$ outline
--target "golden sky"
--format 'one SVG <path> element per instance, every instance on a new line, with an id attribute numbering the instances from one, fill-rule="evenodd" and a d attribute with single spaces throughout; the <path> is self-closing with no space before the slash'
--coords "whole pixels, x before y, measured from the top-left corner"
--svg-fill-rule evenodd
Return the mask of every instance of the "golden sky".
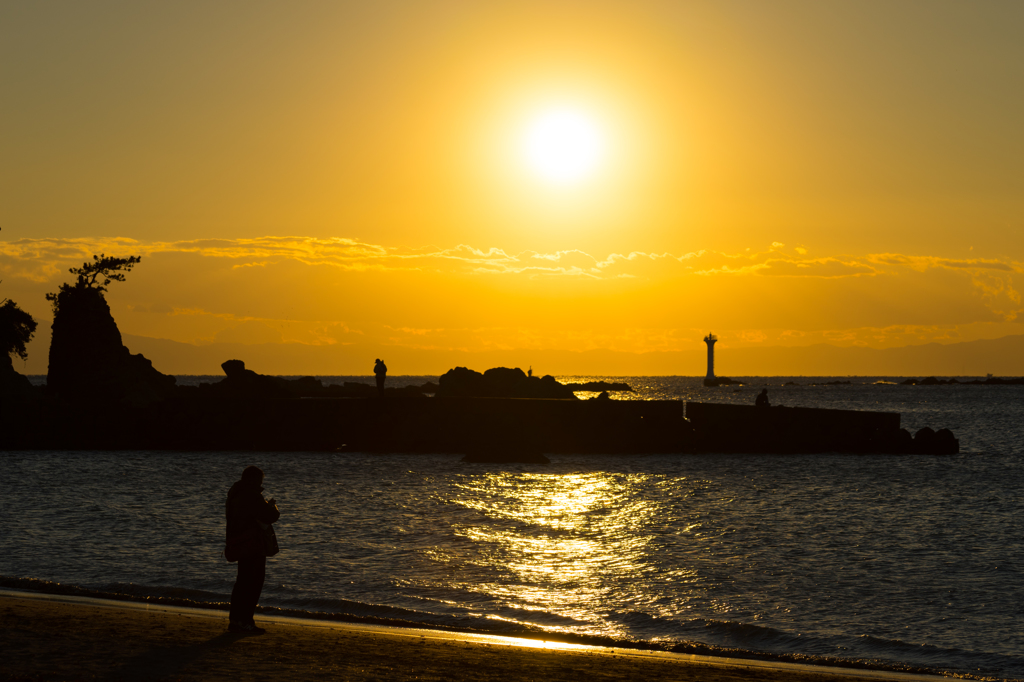
<path id="1" fill-rule="evenodd" d="M 457 352 L 521 350 L 526 365 L 531 351 L 613 350 L 634 353 L 698 349 L 705 333 L 716 332 L 723 364 L 730 348 L 831 344 L 877 348 L 1024 335 L 1024 53 L 1024 4 L 1016 2 L 406 2 L 48 2 L 0 4 L 0 296 L 12 297 L 42 322 L 25 371 L 44 373 L 50 315 L 44 296 L 94 253 L 143 255 L 143 262 L 107 296 L 123 333 L 188 343 L 289 344 L 290 351 L 334 345 L 336 364 L 321 373 L 368 373 L 374 356 L 429 349 L 433 359 L 390 368 L 394 374 L 443 373 Z M 529 149 L 580 138 L 580 177 L 554 178 Z M 285 352 L 260 371 L 292 374 Z M 549 121 L 569 121 L 537 139 Z M 700 365 L 665 372 L 703 374 Z M 781 373 L 768 359 L 761 374 Z"/>

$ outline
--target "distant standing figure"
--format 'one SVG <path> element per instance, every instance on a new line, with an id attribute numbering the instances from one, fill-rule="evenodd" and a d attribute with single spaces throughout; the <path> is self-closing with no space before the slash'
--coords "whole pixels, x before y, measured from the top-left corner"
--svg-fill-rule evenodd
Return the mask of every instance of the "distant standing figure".
<path id="1" fill-rule="evenodd" d="M 528 378 L 532 378 L 533 374 L 532 373 L 532 366 L 530 366 L 528 372 Z"/>
<path id="2" fill-rule="evenodd" d="M 765 387 L 757 397 L 755 402 L 755 406 L 759 408 L 765 408 L 770 407 L 770 404 L 768 396 L 767 390 Z"/>
<path id="3" fill-rule="evenodd" d="M 274 499 L 265 500 L 262 493 L 264 474 L 258 467 L 249 466 L 243 472 L 240 480 L 233 484 L 227 496 L 226 509 L 227 527 L 226 536 L 229 542 L 256 530 L 260 534 L 260 524 L 274 524 L 281 516 Z M 264 584 L 266 571 L 266 553 L 260 544 L 260 549 L 249 548 L 238 560 L 237 576 L 231 596 L 229 632 L 259 634 L 266 630 L 256 627 L 253 616 Z"/>
<path id="4" fill-rule="evenodd" d="M 384 362 L 380 359 L 376 359 L 375 363 L 374 372 L 376 379 L 376 383 L 380 397 L 384 395 L 384 387 L 386 378 L 387 368 Z"/>

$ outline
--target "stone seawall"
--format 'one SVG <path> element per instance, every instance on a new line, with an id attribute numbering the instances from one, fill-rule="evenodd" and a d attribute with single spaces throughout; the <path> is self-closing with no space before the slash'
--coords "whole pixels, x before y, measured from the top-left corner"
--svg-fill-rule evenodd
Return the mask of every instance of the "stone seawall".
<path id="1" fill-rule="evenodd" d="M 409 398 L 373 399 L 290 399 L 247 401 L 207 401 L 173 400 L 146 407 L 109 407 L 93 405 L 27 405 L 4 411 L 4 449 L 149 449 L 172 450 L 352 450 L 376 452 L 472 452 L 484 449 L 522 449 L 552 453 L 643 452 L 676 452 L 684 450 L 686 429 L 681 401 L 594 401 L 482 398 Z"/>
<path id="2" fill-rule="evenodd" d="M 923 429 L 914 437 L 900 426 L 900 413 L 775 406 L 763 408 L 747 405 L 687 402 L 685 415 L 693 430 L 693 448 L 698 451 L 716 452 L 790 453 L 842 452 L 849 453 L 930 454 L 956 454 L 959 450 L 959 443 L 948 430 Z"/>
<path id="3" fill-rule="evenodd" d="M 761 408 L 709 403 L 685 403 L 678 401 L 546 400 L 542 399 L 409 397 L 242 400 L 198 400 L 179 397 L 143 407 L 77 403 L 4 404 L 0 419 L 1 449 L 64 449 L 338 451 L 452 453 L 672 453 L 721 452 L 776 453 L 855 452 L 954 454 L 959 445 L 948 431 L 921 430 L 915 439 L 900 427 L 900 414 L 784 407 Z"/>

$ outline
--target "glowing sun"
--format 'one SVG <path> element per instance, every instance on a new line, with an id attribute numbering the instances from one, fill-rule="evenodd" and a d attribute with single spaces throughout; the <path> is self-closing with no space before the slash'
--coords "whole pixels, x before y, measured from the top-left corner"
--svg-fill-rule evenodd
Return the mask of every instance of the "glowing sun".
<path id="1" fill-rule="evenodd" d="M 552 184 L 563 185 L 575 184 L 593 175 L 599 168 L 604 157 L 606 145 L 603 133 L 595 120 L 582 111 L 567 108 L 545 110 L 529 121 L 523 136 L 522 153 L 527 166 L 542 179 Z"/>

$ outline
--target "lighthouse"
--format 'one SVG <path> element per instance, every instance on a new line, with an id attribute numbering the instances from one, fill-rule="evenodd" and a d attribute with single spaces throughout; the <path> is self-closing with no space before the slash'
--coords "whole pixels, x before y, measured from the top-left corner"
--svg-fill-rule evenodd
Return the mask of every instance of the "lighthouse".
<path id="1" fill-rule="evenodd" d="M 716 379 L 714 371 L 714 345 L 718 338 L 714 335 L 709 333 L 704 339 L 704 341 L 707 345 L 707 374 L 703 384 L 707 385 L 716 385 L 713 383 Z"/>

